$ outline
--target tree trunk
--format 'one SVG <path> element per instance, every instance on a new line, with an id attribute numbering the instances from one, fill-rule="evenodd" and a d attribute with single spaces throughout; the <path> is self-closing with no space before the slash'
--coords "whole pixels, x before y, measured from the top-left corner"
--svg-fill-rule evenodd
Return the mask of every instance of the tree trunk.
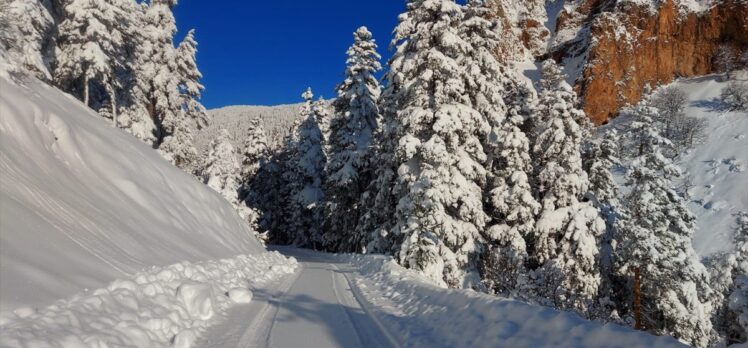
<path id="1" fill-rule="evenodd" d="M 86 73 L 85 75 L 84 73 L 84 103 L 88 108 L 89 104 L 89 78 Z"/>
<path id="2" fill-rule="evenodd" d="M 633 305 L 635 324 L 634 328 L 637 330 L 642 330 L 641 305 L 641 289 L 640 268 L 634 268 L 634 281 L 633 298 Z"/>
<path id="3" fill-rule="evenodd" d="M 112 115 L 113 123 L 114 127 L 118 127 L 118 121 L 116 95 L 114 88 L 110 86 L 109 89 L 110 101 L 112 110 Z"/>

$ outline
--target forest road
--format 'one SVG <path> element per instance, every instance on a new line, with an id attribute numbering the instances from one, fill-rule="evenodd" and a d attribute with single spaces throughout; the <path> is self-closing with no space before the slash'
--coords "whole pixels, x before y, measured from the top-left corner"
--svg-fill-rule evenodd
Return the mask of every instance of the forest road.
<path id="1" fill-rule="evenodd" d="M 295 248 L 277 247 L 272 249 L 296 258 L 299 263 L 298 270 L 287 277 L 260 289 L 252 289 L 254 298 L 251 303 L 232 307 L 225 317 L 201 336 L 193 347 L 241 347 L 271 347 L 280 348 L 305 347 L 397 347 L 396 342 L 371 312 L 366 309 L 367 305 L 360 292 L 355 287 L 353 280 L 358 274 L 352 265 L 333 255 Z"/>

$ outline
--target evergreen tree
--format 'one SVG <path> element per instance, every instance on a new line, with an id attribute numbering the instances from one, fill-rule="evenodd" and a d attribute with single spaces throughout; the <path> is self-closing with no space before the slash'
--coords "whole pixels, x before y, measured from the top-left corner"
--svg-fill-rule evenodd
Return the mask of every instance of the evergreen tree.
<path id="1" fill-rule="evenodd" d="M 142 94 L 141 98 L 144 102 L 154 124 L 154 147 L 159 147 L 167 136 L 172 135 L 182 108 L 182 99 L 179 88 L 181 82 L 179 74 L 177 73 L 176 50 L 173 43 L 173 38 L 176 32 L 176 23 L 171 9 L 176 5 L 176 0 L 153 0 L 145 7 L 140 42 L 135 53 L 137 62 L 135 66 L 135 78 L 138 83 L 138 87 Z"/>
<path id="2" fill-rule="evenodd" d="M 582 200 L 589 187 L 588 177 L 582 167 L 581 148 L 585 131 L 578 121 L 585 117 L 582 111 L 575 108 L 576 96 L 571 87 L 564 79 L 557 64 L 549 60 L 542 65 L 541 92 L 536 112 L 535 124 L 537 137 L 534 146 L 534 156 L 537 163 L 537 188 L 542 208 L 529 244 L 531 261 L 535 267 L 533 275 L 535 295 L 540 302 L 562 309 L 571 309 L 587 315 L 597 297 L 600 284 L 598 238 L 604 231 L 605 225 L 597 209 L 590 203 Z"/>
<path id="3" fill-rule="evenodd" d="M 462 64 L 466 69 L 469 77 L 466 81 L 468 93 L 474 106 L 486 119 L 491 127 L 491 133 L 482 139 L 482 145 L 487 154 L 486 166 L 487 180 L 484 190 L 485 210 L 493 221 L 483 234 L 486 244 L 481 257 L 481 277 L 488 291 L 494 293 L 520 295 L 526 276 L 527 252 L 525 238 L 534 226 L 534 219 L 540 207 L 533 197 L 529 181 L 532 170 L 529 150 L 529 140 L 520 128 L 524 122 L 521 107 L 522 86 L 517 82 L 518 78 L 510 73 L 510 69 L 496 59 L 495 51 L 500 45 L 500 23 L 493 18 L 494 10 L 483 1 L 470 0 L 465 9 L 465 18 L 461 25 L 460 35 L 471 45 L 472 53 L 464 55 Z M 509 107 L 505 103 L 505 99 L 509 102 Z"/>
<path id="4" fill-rule="evenodd" d="M 384 93 L 383 117 L 385 122 L 382 147 L 387 153 L 380 157 L 387 168 L 378 170 L 385 176 L 377 183 L 391 186 L 380 186 L 377 191 L 391 196 L 379 201 L 397 206 L 383 208 L 382 213 L 394 212 L 394 220 L 385 236 L 395 246 L 398 260 L 406 267 L 416 269 L 436 283 L 452 287 L 467 287 L 479 284 L 477 272 L 477 256 L 480 250 L 480 234 L 488 219 L 482 208 L 482 188 L 486 179 L 486 172 L 482 164 L 487 160 L 480 142 L 490 131 L 487 120 L 474 108 L 466 92 L 469 75 L 462 63 L 464 56 L 472 53 L 472 46 L 460 36 L 463 8 L 451 0 L 414 0 L 408 2 L 406 13 L 400 16 L 400 22 L 395 31 L 394 44 L 398 46 L 390 64 L 390 70 L 387 76 L 388 86 Z"/>
<path id="5" fill-rule="evenodd" d="M 711 285 L 715 295 L 711 299 L 716 308 L 712 321 L 715 329 L 722 335 L 728 345 L 736 343 L 746 342 L 748 340 L 746 314 L 748 314 L 748 288 L 745 283 L 745 279 L 748 274 L 748 214 L 739 211 L 736 215 L 736 222 L 734 240 L 734 249 L 728 252 L 723 252 L 709 257 L 706 262 L 710 273 Z"/>
<path id="6" fill-rule="evenodd" d="M 289 202 L 284 216 L 289 220 L 288 233 L 293 239 L 293 244 L 306 247 L 319 248 L 324 244 L 321 228 L 322 224 L 324 194 L 322 188 L 326 159 L 324 151 L 323 133 L 319 126 L 324 117 L 329 117 L 325 113 L 326 107 L 323 102 L 312 103 L 313 94 L 309 88 L 302 96 L 305 101 L 300 111 L 302 122 L 296 132 L 293 151 L 290 156 L 291 165 L 285 181 L 290 185 Z"/>
<path id="7" fill-rule="evenodd" d="M 267 142 L 267 137 L 264 129 L 259 120 L 256 118 L 249 121 L 249 126 L 246 132 L 243 145 L 243 157 L 241 165 L 241 177 L 246 181 L 256 174 L 263 159 L 267 157 L 269 150 Z"/>
<path id="8" fill-rule="evenodd" d="M 182 100 L 182 108 L 185 112 L 185 115 L 194 121 L 198 129 L 205 127 L 208 123 L 208 115 L 201 103 L 198 101 L 204 88 L 200 81 L 202 75 L 197 66 L 196 60 L 197 46 L 197 42 L 194 38 L 194 29 L 191 29 L 177 48 L 175 59 L 177 73 L 179 77 L 179 90 Z"/>
<path id="9" fill-rule="evenodd" d="M 632 111 L 637 120 L 631 124 L 631 137 L 638 153 L 632 162 L 627 174 L 627 185 L 630 189 L 625 199 L 631 213 L 627 228 L 618 232 L 619 246 L 616 250 L 619 271 L 622 277 L 630 277 L 638 269 L 641 277 L 641 306 L 644 328 L 660 335 L 670 335 L 692 345 L 702 347 L 709 344 L 712 325 L 709 317 L 711 309 L 707 300 L 712 296 L 708 275 L 705 268 L 698 260 L 691 243 L 695 218 L 688 210 L 681 197 L 673 190 L 672 180 L 679 175 L 678 170 L 663 153 L 672 143 L 663 137 L 652 122 L 658 118 L 658 111 L 649 105 L 649 100 L 645 99 Z"/>
<path id="10" fill-rule="evenodd" d="M 198 154 L 194 144 L 194 138 L 192 132 L 192 128 L 187 117 L 179 117 L 176 121 L 175 129 L 173 133 L 165 138 L 158 150 L 164 158 L 176 166 L 188 172 L 192 171 L 198 159 Z"/>
<path id="11" fill-rule="evenodd" d="M 123 35 L 120 24 L 126 22 L 125 15 L 117 5 L 120 1 L 82 0 L 71 0 L 62 7 L 63 19 L 58 28 L 58 48 L 56 58 L 55 81 L 58 86 L 67 91 L 72 91 L 79 95 L 84 104 L 98 109 L 98 105 L 91 105 L 90 101 L 93 87 L 95 92 L 106 94 L 112 107 L 111 116 L 117 125 L 116 90 L 119 86 L 116 74 L 118 70 L 123 68 Z"/>
<path id="12" fill-rule="evenodd" d="M 354 43 L 348 50 L 346 78 L 337 88 L 338 97 L 333 104 L 335 117 L 331 124 L 329 161 L 326 168 L 327 176 L 325 191 L 329 206 L 325 227 L 326 241 L 333 249 L 349 251 L 361 251 L 365 246 L 365 236 L 357 234 L 355 229 L 363 208 L 360 204 L 361 197 L 371 180 L 372 143 L 379 119 L 379 106 L 380 86 L 374 74 L 381 69 L 380 56 L 376 51 L 377 47 L 372 35 L 366 27 L 360 27 L 354 34 Z"/>
<path id="13" fill-rule="evenodd" d="M 625 284 L 621 283 L 622 279 L 616 276 L 614 268 L 614 248 L 617 244 L 616 237 L 618 231 L 627 228 L 628 220 L 628 212 L 619 200 L 619 190 L 612 173 L 613 168 L 623 165 L 618 156 L 618 144 L 621 140 L 615 129 L 602 134 L 600 139 L 588 141 L 586 148 L 584 166 L 589 178 L 589 189 L 586 196 L 600 212 L 605 221 L 606 229 L 600 240 L 600 268 L 601 276 L 600 299 L 591 316 L 598 318 L 606 318 L 616 321 L 620 321 L 616 304 L 627 297 Z"/>
<path id="14" fill-rule="evenodd" d="M 230 136 L 227 130 L 222 129 L 217 138 L 211 141 L 207 154 L 204 157 L 204 163 L 201 171 L 203 182 L 226 198 L 226 200 L 235 205 L 239 204 L 238 203 L 239 174 L 240 168 L 235 149 L 230 141 Z"/>
<path id="15" fill-rule="evenodd" d="M 1 0 L 0 5 L 0 49 L 7 53 L 9 60 L 20 63 L 23 68 L 31 72 L 39 79 L 47 81 L 52 80 L 50 69 L 50 63 L 53 59 L 55 46 L 54 39 L 55 22 L 47 6 L 49 2 L 36 0 Z"/>

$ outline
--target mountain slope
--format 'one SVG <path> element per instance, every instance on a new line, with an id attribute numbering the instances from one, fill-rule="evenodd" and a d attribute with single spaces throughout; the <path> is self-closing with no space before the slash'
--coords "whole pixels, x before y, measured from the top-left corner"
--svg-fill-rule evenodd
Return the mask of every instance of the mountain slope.
<path id="1" fill-rule="evenodd" d="M 211 140 L 217 136 L 221 129 L 226 129 L 231 136 L 232 144 L 241 149 L 243 138 L 247 133 L 247 128 L 251 119 L 259 119 L 264 128 L 270 147 L 276 147 L 281 145 L 283 139 L 297 118 L 300 104 L 291 104 L 287 105 L 267 106 L 248 106 L 242 105 L 228 106 L 208 111 L 211 121 L 207 128 L 196 131 L 195 145 L 199 153 L 203 153 L 207 148 Z"/>
<path id="2" fill-rule="evenodd" d="M 97 288 L 116 278 L 124 278 L 148 266 L 164 266 L 183 261 L 200 261 L 263 251 L 250 229 L 222 197 L 162 159 L 157 152 L 123 131 L 114 128 L 75 99 L 34 79 L 16 83 L 0 75 L 0 221 L 0 313 L 22 306 L 40 306 L 89 288 Z"/>

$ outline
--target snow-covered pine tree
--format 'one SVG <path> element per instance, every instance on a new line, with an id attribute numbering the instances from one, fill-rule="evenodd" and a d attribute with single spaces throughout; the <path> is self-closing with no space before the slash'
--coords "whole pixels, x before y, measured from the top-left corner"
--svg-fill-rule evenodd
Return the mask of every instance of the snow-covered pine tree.
<path id="1" fill-rule="evenodd" d="M 748 341 L 748 276 L 744 275 L 740 275 L 735 281 L 734 289 L 728 298 L 728 307 L 732 317 L 734 319 L 730 321 L 730 326 L 727 333 L 727 344 L 738 343 L 743 343 Z"/>
<path id="2" fill-rule="evenodd" d="M 322 189 L 326 159 L 324 151 L 323 135 L 319 125 L 321 118 L 326 117 L 324 111 L 327 106 L 319 106 L 325 102 L 312 103 L 313 96 L 311 88 L 301 95 L 305 101 L 300 110 L 300 117 L 303 121 L 296 130 L 295 138 L 288 141 L 294 145 L 290 157 L 290 168 L 284 176 L 287 184 L 290 188 L 288 204 L 284 214 L 288 220 L 287 233 L 292 239 L 288 238 L 293 244 L 317 249 L 322 247 L 323 241 L 322 228 L 324 193 Z"/>
<path id="3" fill-rule="evenodd" d="M 164 158 L 176 166 L 188 172 L 193 172 L 199 158 L 196 148 L 194 146 L 194 138 L 192 132 L 192 126 L 187 117 L 182 116 L 176 119 L 175 129 L 173 133 L 165 138 L 158 150 Z"/>
<path id="4" fill-rule="evenodd" d="M 333 120 L 333 112 L 330 103 L 321 96 L 316 102 L 312 103 L 311 109 L 315 119 L 317 120 L 318 127 L 322 135 L 321 141 L 323 150 L 326 155 L 329 153 L 331 124 Z"/>
<path id="5" fill-rule="evenodd" d="M 208 115 L 205 109 L 199 101 L 204 87 L 200 82 L 202 75 L 197 66 L 196 60 L 197 46 L 197 42 L 194 37 L 195 29 L 191 29 L 187 34 L 177 48 L 175 57 L 176 71 L 179 77 L 179 90 L 182 101 L 182 108 L 185 112 L 185 115 L 194 121 L 198 129 L 205 127 L 208 123 Z"/>
<path id="6" fill-rule="evenodd" d="M 748 215 L 744 212 L 735 213 L 736 221 L 734 239 L 734 249 L 729 251 L 710 256 L 705 263 L 710 272 L 711 286 L 715 293 L 712 299 L 715 309 L 712 321 L 714 328 L 722 337 L 728 345 L 748 341 L 746 316 L 741 323 L 741 315 L 748 315 L 748 301 L 746 297 L 748 289 L 743 283 L 748 273 Z"/>
<path id="7" fill-rule="evenodd" d="M 620 137 L 616 130 L 612 129 L 601 134 L 598 139 L 591 139 L 586 143 L 584 166 L 589 178 L 589 189 L 586 196 L 600 212 L 606 224 L 605 232 L 600 239 L 600 267 L 601 277 L 600 298 L 591 316 L 598 318 L 606 318 L 618 321 L 618 310 L 616 305 L 620 299 L 627 298 L 625 284 L 620 284 L 623 280 L 615 275 L 613 255 L 613 250 L 616 245 L 616 235 L 618 230 L 626 228 L 628 213 L 619 200 L 619 190 L 612 173 L 613 168 L 623 165 L 618 156 Z"/>
<path id="8" fill-rule="evenodd" d="M 534 268 L 532 275 L 535 296 L 538 301 L 562 309 L 575 310 L 586 316 L 598 295 L 600 283 L 598 238 L 604 233 L 605 223 L 592 203 L 582 201 L 589 186 L 589 179 L 582 165 L 581 148 L 585 131 L 578 121 L 585 117 L 582 111 L 576 108 L 576 94 L 565 80 L 557 64 L 552 59 L 543 63 L 540 95 L 534 118 L 537 136 L 533 151 L 536 162 L 538 195 L 542 208 L 529 244 L 530 255 Z"/>
<path id="9" fill-rule="evenodd" d="M 9 59 L 20 64 L 25 69 L 31 72 L 38 78 L 49 82 L 52 78 L 49 64 L 53 59 L 55 46 L 54 39 L 55 22 L 47 6 L 50 2 L 35 0 L 0 0 L 0 49 L 7 53 Z"/>
<path id="10" fill-rule="evenodd" d="M 154 146 L 159 147 L 167 136 L 172 134 L 177 123 L 176 119 L 179 115 L 183 99 L 180 94 L 179 87 L 181 82 L 177 72 L 176 53 L 173 42 L 176 26 L 172 10 L 176 4 L 176 0 L 153 0 L 146 6 L 144 16 L 141 43 L 136 49 L 137 63 L 134 67 L 136 77 L 142 91 L 142 98 L 155 125 L 154 136 Z"/>
<path id="11" fill-rule="evenodd" d="M 155 125 L 151 114 L 148 109 L 149 101 L 146 94 L 146 87 L 150 86 L 151 80 L 143 77 L 139 72 L 145 64 L 144 57 L 150 59 L 152 54 L 141 54 L 144 48 L 153 46 L 150 42 L 150 27 L 146 25 L 146 18 L 145 11 L 148 6 L 134 1 L 125 0 L 111 2 L 120 7 L 120 11 L 126 14 L 125 20 L 121 24 L 122 28 L 124 52 L 121 58 L 124 62 L 123 68 L 117 76 L 119 87 L 117 102 L 117 123 L 119 127 L 152 146 L 155 139 L 154 133 Z"/>
<path id="12" fill-rule="evenodd" d="M 519 104 L 513 104 L 508 107 L 504 102 L 520 95 L 519 91 L 522 87 L 508 67 L 498 61 L 494 51 L 500 46 L 500 23 L 493 18 L 494 10 L 481 0 L 470 0 L 465 7 L 465 17 L 461 24 L 460 35 L 472 46 L 472 54 L 464 55 L 462 63 L 468 73 L 467 90 L 475 109 L 481 113 L 491 127 L 491 132 L 481 140 L 486 156 L 487 181 L 483 191 L 487 214 L 492 218 L 491 226 L 485 229 L 482 236 L 487 244 L 481 255 L 481 278 L 489 293 L 516 294 L 525 278 L 527 255 L 524 237 L 532 230 L 539 205 L 534 199 L 528 178 L 532 171 L 528 139 L 520 127 L 524 121 Z"/>
<path id="13" fill-rule="evenodd" d="M 244 136 L 240 175 L 241 180 L 240 199 L 245 200 L 251 200 L 250 196 L 253 182 L 261 166 L 266 163 L 269 156 L 269 149 L 267 143 L 267 137 L 264 129 L 259 119 L 255 118 L 249 121 L 249 126 Z"/>
<path id="14" fill-rule="evenodd" d="M 372 144 L 379 120 L 379 110 L 378 103 L 381 92 L 378 81 L 374 74 L 381 69 L 380 56 L 376 51 L 377 47 L 372 35 L 366 27 L 361 27 L 353 34 L 354 42 L 347 52 L 348 57 L 345 80 L 337 87 L 337 99 L 333 102 L 334 116 L 330 128 L 329 160 L 326 167 L 327 179 L 324 187 L 328 205 L 328 211 L 325 218 L 325 239 L 328 248 L 344 251 L 359 252 L 367 245 L 366 236 L 357 234 L 356 225 L 362 213 L 361 198 L 372 179 Z"/>
<path id="15" fill-rule="evenodd" d="M 99 96 L 106 95 L 112 107 L 111 117 L 117 125 L 116 90 L 119 86 L 117 74 L 126 64 L 121 60 L 124 55 L 123 34 L 121 30 L 121 23 L 126 23 L 126 15 L 117 4 L 125 0 L 108 1 L 96 0 L 71 0 L 62 7 L 62 21 L 58 27 L 58 47 L 56 57 L 56 68 L 54 74 L 55 83 L 64 90 L 72 92 L 79 96 L 86 105 L 98 109 L 99 105 L 92 105 L 91 100 L 92 92 Z M 105 98 L 97 98 L 98 103 Z"/>
<path id="16" fill-rule="evenodd" d="M 201 174 L 204 183 L 226 198 L 230 202 L 234 205 L 238 203 L 239 174 L 240 168 L 235 149 L 230 140 L 230 133 L 223 128 L 219 133 L 218 137 L 211 141 L 207 153 L 203 158 L 204 163 L 201 167 Z"/>
<path id="17" fill-rule="evenodd" d="M 653 122 L 658 118 L 658 110 L 650 105 L 647 97 L 631 111 L 636 119 L 631 125 L 630 136 L 637 152 L 627 173 L 627 184 L 629 191 L 624 200 L 630 212 L 629 221 L 625 229 L 620 229 L 617 234 L 618 246 L 615 250 L 618 271 L 622 277 L 632 278 L 635 271 L 639 269 L 641 288 L 641 308 L 644 328 L 657 334 L 673 336 L 684 342 L 700 347 L 709 345 L 712 324 L 710 320 L 711 306 L 708 301 L 712 294 L 706 269 L 697 258 L 691 243 L 695 218 L 689 211 L 682 199 L 674 190 L 672 180 L 679 175 L 679 171 L 668 158 L 663 155 L 663 149 L 671 146 L 671 142 L 662 136 Z M 628 291 L 633 295 L 633 288 Z"/>
<path id="18" fill-rule="evenodd" d="M 387 171 L 395 174 L 391 183 L 389 177 L 379 183 L 393 184 L 391 188 L 379 186 L 378 192 L 386 192 L 391 189 L 393 199 L 384 200 L 397 206 L 383 209 L 394 213 L 394 223 L 387 238 L 394 240 L 393 245 L 400 245 L 396 258 L 406 267 L 418 270 L 435 283 L 451 287 L 467 287 L 478 285 L 477 258 L 480 248 L 480 234 L 488 219 L 482 208 L 482 190 L 486 174 L 483 164 L 487 158 L 480 143 L 490 130 L 486 117 L 474 109 L 467 91 L 467 81 L 471 78 L 462 64 L 464 55 L 472 54 L 472 47 L 460 34 L 463 11 L 461 6 L 450 0 L 412 0 L 407 3 L 407 12 L 400 16 L 393 43 L 398 48 L 390 62 L 390 70 L 387 76 L 388 86 L 383 95 L 384 142 L 383 149 L 391 152 L 383 157 Z"/>

